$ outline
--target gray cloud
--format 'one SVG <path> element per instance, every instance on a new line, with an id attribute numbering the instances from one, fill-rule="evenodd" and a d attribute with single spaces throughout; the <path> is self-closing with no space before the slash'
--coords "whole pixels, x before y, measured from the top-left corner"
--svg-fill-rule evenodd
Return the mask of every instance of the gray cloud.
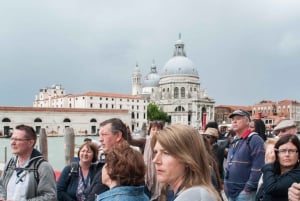
<path id="1" fill-rule="evenodd" d="M 131 75 L 137 62 L 144 76 L 148 73 L 154 58 L 159 71 L 172 56 L 174 43 L 178 38 L 178 34 L 182 32 L 182 39 L 185 43 L 188 56 L 198 68 L 201 86 L 207 90 L 210 97 L 214 98 L 218 104 L 251 105 L 263 99 L 270 99 L 275 101 L 285 99 L 292 99 L 300 101 L 300 96 L 297 92 L 299 83 L 300 27 L 300 2 L 296 0 L 226 1 L 217 0 L 209 1 L 200 0 L 178 1 L 174 0 L 158 1 L 95 1 L 39 1 L 30 0 L 17 3 L 10 1 L 0 3 L 0 62 L 1 68 L 0 90 L 1 96 L 0 105 L 31 106 L 33 100 L 39 89 L 54 84 L 62 84 L 69 93 L 80 93 L 92 90 L 106 92 L 131 93 Z"/>

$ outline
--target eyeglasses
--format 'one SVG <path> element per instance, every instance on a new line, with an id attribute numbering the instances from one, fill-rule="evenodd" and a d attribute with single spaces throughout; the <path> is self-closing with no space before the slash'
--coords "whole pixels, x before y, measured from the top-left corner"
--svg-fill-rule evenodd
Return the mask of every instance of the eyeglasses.
<path id="1" fill-rule="evenodd" d="M 25 138 L 10 138 L 10 141 L 14 141 L 18 142 L 31 140 L 33 139 Z"/>
<path id="2" fill-rule="evenodd" d="M 292 155 L 298 153 L 298 150 L 296 149 L 279 149 L 275 151 L 279 152 L 277 153 L 280 154 L 284 154 L 289 153 L 287 154 Z"/>

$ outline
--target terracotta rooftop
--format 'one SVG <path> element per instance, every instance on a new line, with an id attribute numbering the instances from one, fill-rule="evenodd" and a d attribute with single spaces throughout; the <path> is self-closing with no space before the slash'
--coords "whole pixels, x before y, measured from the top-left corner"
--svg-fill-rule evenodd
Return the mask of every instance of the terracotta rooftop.
<path id="1" fill-rule="evenodd" d="M 89 92 L 78 94 L 68 94 L 57 96 L 53 96 L 52 99 L 59 99 L 65 97 L 72 97 L 89 96 L 106 97 L 116 98 L 135 99 L 145 99 L 142 96 L 126 94 L 111 93 L 105 92 L 101 92 L 89 91 Z"/>
<path id="2" fill-rule="evenodd" d="M 227 108 L 231 108 L 232 110 L 236 110 L 241 109 L 247 111 L 251 111 L 252 109 L 252 107 L 250 106 L 244 106 L 230 105 L 217 105 L 219 106 L 215 106 L 215 108 L 222 108 L 220 107 Z"/>

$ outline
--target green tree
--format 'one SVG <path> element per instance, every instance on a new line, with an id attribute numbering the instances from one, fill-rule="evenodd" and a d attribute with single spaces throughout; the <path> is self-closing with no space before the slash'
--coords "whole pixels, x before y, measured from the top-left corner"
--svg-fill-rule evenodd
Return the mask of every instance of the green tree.
<path id="1" fill-rule="evenodd" d="M 159 105 L 153 104 L 155 103 L 150 103 L 147 108 L 147 116 L 149 121 L 159 120 L 170 123 L 170 121 L 169 117 L 167 113 L 160 110 L 158 106 Z"/>

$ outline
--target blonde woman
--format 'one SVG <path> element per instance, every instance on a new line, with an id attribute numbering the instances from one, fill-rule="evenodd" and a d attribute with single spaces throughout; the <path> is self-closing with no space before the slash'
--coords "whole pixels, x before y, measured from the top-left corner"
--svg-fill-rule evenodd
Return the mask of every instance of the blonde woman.
<path id="1" fill-rule="evenodd" d="M 208 159 L 208 155 L 204 143 L 197 130 L 189 126 L 178 124 L 165 127 L 152 137 L 151 146 L 153 150 L 153 163 L 155 164 L 157 179 L 162 185 L 162 189 L 160 201 L 178 201 L 191 200 L 196 201 L 200 200 L 213 201 L 220 201 L 221 199 L 211 183 L 211 174 Z"/>

